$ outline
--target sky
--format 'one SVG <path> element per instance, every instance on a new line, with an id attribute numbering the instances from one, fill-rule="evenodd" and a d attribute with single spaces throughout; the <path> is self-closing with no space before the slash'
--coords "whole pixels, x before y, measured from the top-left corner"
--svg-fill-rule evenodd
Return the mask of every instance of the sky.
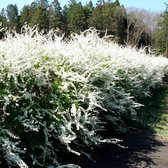
<path id="1" fill-rule="evenodd" d="M 168 0 L 119 0 L 122 5 L 127 8 L 130 7 L 142 8 L 148 10 L 157 12 L 164 11 L 166 8 L 165 3 L 167 3 L 168 5 Z M 0 0 L 0 9 L 5 8 L 6 8 L 8 4 L 17 4 L 17 5 L 20 11 L 21 9 L 24 5 L 30 4 L 34 1 L 32 0 Z M 69 2 L 69 0 L 59 0 L 59 3 L 60 1 L 62 7 L 66 4 L 70 3 Z M 90 0 L 77 0 L 83 3 L 81 4 L 84 4 L 88 2 Z M 97 0 L 92 0 L 93 4 L 96 4 Z M 48 0 L 50 1 L 52 0 Z"/>

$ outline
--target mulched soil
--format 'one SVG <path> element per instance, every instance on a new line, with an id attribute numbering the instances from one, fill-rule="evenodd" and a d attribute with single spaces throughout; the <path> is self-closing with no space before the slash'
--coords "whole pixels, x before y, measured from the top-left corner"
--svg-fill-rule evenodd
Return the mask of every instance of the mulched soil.
<path id="1" fill-rule="evenodd" d="M 142 130 L 135 129 L 128 133 L 123 136 L 125 137 L 120 137 L 124 141 L 120 144 L 124 146 L 127 148 L 122 148 L 116 145 L 112 144 L 105 144 L 95 149 L 91 152 L 91 156 L 94 161 L 92 161 L 85 156 L 81 156 L 81 158 L 78 157 L 76 158 L 72 156 L 68 159 L 71 163 L 73 163 L 77 164 L 81 166 L 81 168 L 168 168 L 168 139 L 154 136 L 153 134 Z"/>

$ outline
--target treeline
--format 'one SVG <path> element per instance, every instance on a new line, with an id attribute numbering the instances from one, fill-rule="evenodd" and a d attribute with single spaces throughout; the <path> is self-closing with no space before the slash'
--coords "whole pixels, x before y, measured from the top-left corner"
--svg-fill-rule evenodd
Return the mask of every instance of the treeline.
<path id="1" fill-rule="evenodd" d="M 106 35 L 111 35 L 112 39 L 121 44 L 127 44 L 135 46 L 139 48 L 146 46 L 150 46 L 155 49 L 158 53 L 165 53 L 166 57 L 168 54 L 168 37 L 167 33 L 168 17 L 167 10 L 160 15 L 159 13 L 154 13 L 143 10 L 133 8 L 131 9 L 127 9 L 122 5 L 120 4 L 119 0 L 114 1 L 110 1 L 98 0 L 95 6 L 93 4 L 91 0 L 86 4 L 84 5 L 76 0 L 70 0 L 68 5 L 66 5 L 62 8 L 58 0 L 54 0 L 50 3 L 46 0 L 36 0 L 29 5 L 25 5 L 19 13 L 17 5 L 9 4 L 6 9 L 2 9 L 0 15 L 0 19 L 1 27 L 15 28 L 17 32 L 20 32 L 22 26 L 26 23 L 30 26 L 38 25 L 39 31 L 43 30 L 45 34 L 47 32 L 51 29 L 57 29 L 66 36 L 74 32 L 78 32 L 83 31 L 91 27 L 95 28 L 100 31 L 100 36 Z M 0 36 L 4 36 L 2 30 Z"/>

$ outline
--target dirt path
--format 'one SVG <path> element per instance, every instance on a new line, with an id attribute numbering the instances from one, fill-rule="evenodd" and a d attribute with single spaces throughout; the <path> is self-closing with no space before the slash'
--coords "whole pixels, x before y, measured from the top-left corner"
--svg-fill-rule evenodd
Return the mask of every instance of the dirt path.
<path id="1" fill-rule="evenodd" d="M 92 159 L 96 161 L 94 162 L 85 157 L 77 158 L 71 158 L 71 162 L 79 165 L 83 168 L 168 168 L 168 86 L 167 81 L 165 86 L 156 92 L 157 93 L 153 99 L 147 103 L 151 105 L 145 109 L 149 112 L 151 116 L 154 121 L 151 122 L 153 125 L 154 130 L 150 131 L 143 128 L 133 129 L 128 133 L 119 137 L 120 139 L 124 139 L 121 145 L 128 147 L 126 148 L 121 148 L 115 145 L 111 144 L 105 144 L 102 146 L 93 150 L 91 154 Z M 164 123 L 159 123 L 159 120 L 161 117 L 163 113 L 164 119 L 160 120 Z M 161 133 L 157 136 L 153 131 Z M 163 135 L 163 137 L 160 136 Z"/>
<path id="2" fill-rule="evenodd" d="M 141 161 L 137 163 L 138 162 L 131 163 L 133 164 L 129 166 L 132 168 L 132 167 L 139 168 L 145 167 L 154 168 L 168 168 L 168 140 L 166 139 L 162 139 L 159 137 L 155 137 L 156 141 L 160 143 L 160 145 L 156 146 L 153 147 L 153 151 L 149 151 L 149 153 L 144 153 L 146 152 L 142 151 L 136 154 L 139 156 L 140 159 L 141 157 L 143 158 L 145 157 L 150 159 L 150 163 L 148 164 L 142 159 L 139 160 Z"/>
<path id="3" fill-rule="evenodd" d="M 93 151 L 92 152 L 92 158 L 96 161 L 94 162 L 85 157 L 82 157 L 77 159 L 73 159 L 71 163 L 75 163 L 79 165 L 83 168 L 168 168 L 168 139 L 164 139 L 159 137 L 152 136 L 151 134 L 147 134 L 141 131 L 137 130 L 135 130 L 135 132 L 128 133 L 125 137 L 121 137 L 125 140 L 123 140 L 122 145 L 127 146 L 128 147 L 124 149 L 112 144 L 105 144 L 101 147 L 98 148 Z"/>

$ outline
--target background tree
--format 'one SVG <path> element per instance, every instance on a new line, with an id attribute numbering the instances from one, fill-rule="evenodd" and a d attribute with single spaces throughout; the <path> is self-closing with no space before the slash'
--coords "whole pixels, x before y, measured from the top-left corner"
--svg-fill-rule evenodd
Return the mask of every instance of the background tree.
<path id="1" fill-rule="evenodd" d="M 7 20 L 6 16 L 5 9 L 3 8 L 0 13 L 0 38 L 1 40 L 4 36 L 4 27 L 8 26 L 7 25 Z"/>
<path id="2" fill-rule="evenodd" d="M 49 8 L 49 29 L 54 28 L 54 29 L 58 27 L 58 28 L 62 29 L 63 24 L 62 23 L 62 9 L 58 0 L 53 0 Z"/>
<path id="3" fill-rule="evenodd" d="M 156 44 L 155 46 L 158 50 L 159 48 L 160 53 L 164 53 L 167 58 L 168 56 L 168 5 L 166 5 L 166 10 L 160 15 L 160 19 L 158 25 L 158 27 L 156 33 L 156 41 L 155 45 Z"/>
<path id="4" fill-rule="evenodd" d="M 31 26 L 38 25 L 39 31 L 43 30 L 46 31 L 49 29 L 49 19 L 48 8 L 49 4 L 48 6 L 48 1 L 46 0 L 39 0 L 39 2 L 38 0 L 36 4 L 35 1 L 32 5 L 33 13 L 30 24 Z"/>
<path id="5" fill-rule="evenodd" d="M 88 9 L 89 7 L 92 12 L 94 9 L 93 3 L 92 0 L 90 0 L 87 5 Z"/>
<path id="6" fill-rule="evenodd" d="M 62 30 L 66 36 L 73 32 L 78 32 L 86 30 L 90 27 L 94 27 L 100 31 L 100 36 L 108 35 L 112 35 L 112 39 L 121 44 L 127 44 L 139 47 L 150 46 L 157 49 L 160 53 L 164 53 L 168 56 L 168 8 L 166 5 L 166 11 L 162 14 L 147 11 L 142 9 L 132 8 L 125 9 L 120 3 L 119 0 L 111 1 L 113 0 L 98 0 L 96 6 L 93 5 L 92 0 L 90 0 L 87 4 L 83 5 L 80 1 L 74 0 L 70 0 L 69 5 L 65 5 L 62 10 L 59 0 L 53 0 L 48 2 L 47 0 L 35 0 L 29 5 L 24 6 L 21 10 L 20 15 L 18 14 L 18 10 L 16 5 L 9 4 L 6 9 L 1 11 L 0 16 L 0 23 L 4 26 L 13 28 L 15 27 L 18 32 L 25 22 L 30 26 L 38 25 L 40 31 L 43 30 L 47 31 L 53 28 L 58 28 Z"/>
<path id="7" fill-rule="evenodd" d="M 3 8 L 0 13 L 0 19 L 1 27 L 6 27 L 7 25 L 7 20 L 6 16 L 5 9 Z"/>
<path id="8" fill-rule="evenodd" d="M 20 22 L 22 27 L 25 23 L 26 23 L 30 25 L 31 20 L 32 16 L 32 12 L 33 12 L 30 6 L 28 5 L 26 5 L 22 8 L 20 16 Z"/>
<path id="9" fill-rule="evenodd" d="M 68 4 L 67 15 L 67 22 L 68 32 L 77 32 L 84 31 L 86 29 L 86 25 L 85 20 L 86 22 L 86 16 L 82 5 L 80 1 L 79 3 L 75 0 L 71 0 L 69 6 Z"/>
<path id="10" fill-rule="evenodd" d="M 106 3 L 102 0 L 97 2 L 95 10 L 94 10 L 90 19 L 90 26 L 92 26 L 99 30 L 103 31 L 107 31 L 108 29 L 108 32 L 116 32 L 116 21 L 114 17 L 114 7 L 112 3 Z"/>
<path id="11" fill-rule="evenodd" d="M 6 9 L 8 23 L 8 27 L 15 28 L 18 32 L 20 28 L 20 18 L 18 12 L 18 8 L 16 4 L 15 5 L 11 4 L 9 4 Z"/>
<path id="12" fill-rule="evenodd" d="M 126 12 L 127 13 L 124 7 L 125 6 L 120 6 L 120 4 L 118 0 L 116 0 L 114 3 L 114 17 L 116 21 L 116 25 L 117 23 L 116 28 L 117 26 L 115 34 L 117 39 L 116 41 L 120 44 L 125 44 L 125 42 L 127 34 L 126 32 L 127 28 L 127 19 L 126 14 L 127 16 Z"/>
<path id="13" fill-rule="evenodd" d="M 88 29 L 89 27 L 89 20 L 92 15 L 93 11 L 94 11 L 94 7 L 92 1 L 90 0 L 89 3 L 84 6 L 83 5 L 83 10 L 85 17 L 84 16 L 84 21 L 85 25 L 84 23 L 84 29 Z"/>
<path id="14" fill-rule="evenodd" d="M 68 8 L 66 4 L 63 8 L 62 13 L 62 25 L 63 25 L 62 29 L 65 34 L 67 34 L 68 30 L 67 25 L 67 14 Z"/>
<path id="15" fill-rule="evenodd" d="M 103 32 L 107 32 L 107 34 L 113 35 L 115 40 L 120 43 L 124 43 L 123 42 L 126 37 L 126 29 L 127 25 L 126 16 L 126 12 L 124 7 L 120 5 L 119 1 L 112 2 L 110 1 L 106 2 L 102 0 L 99 0 L 97 3 L 96 7 L 93 12 L 91 17 L 90 18 L 89 23 L 90 23 L 89 25 Z"/>
<path id="16" fill-rule="evenodd" d="M 152 44 L 152 32 L 153 30 L 154 32 L 153 25 L 150 20 L 152 20 L 153 14 L 143 9 L 132 8 L 128 8 L 130 9 L 127 9 L 127 34 L 126 43 L 130 45 L 137 46 L 138 48 L 150 45 Z"/>

